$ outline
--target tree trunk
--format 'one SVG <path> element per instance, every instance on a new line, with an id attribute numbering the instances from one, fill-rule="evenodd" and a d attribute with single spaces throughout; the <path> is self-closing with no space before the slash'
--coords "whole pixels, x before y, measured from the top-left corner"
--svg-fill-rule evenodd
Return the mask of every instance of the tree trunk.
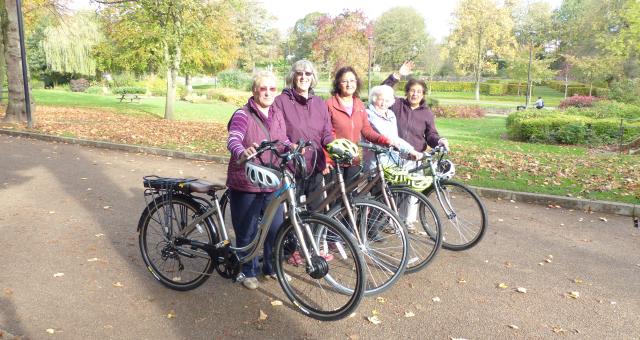
<path id="1" fill-rule="evenodd" d="M 181 58 L 181 51 L 179 46 L 175 44 L 175 49 L 173 55 L 171 55 L 168 45 L 165 42 L 165 57 L 168 62 L 167 75 L 167 90 L 165 108 L 165 113 L 164 118 L 168 120 L 173 120 L 174 108 L 176 93 L 177 74 L 179 69 Z"/>
<path id="2" fill-rule="evenodd" d="M 592 87 L 592 82 L 590 82 L 589 92 L 589 96 L 592 96 L 592 91 L 593 85 Z"/>
<path id="3" fill-rule="evenodd" d="M 1 104 L 4 98 L 4 90 L 5 70 L 5 66 L 4 45 L 4 40 L 2 37 L 2 33 L 0 33 L 0 102 Z M 0 17 L 0 31 L 3 32 L 2 25 L 2 20 Z M 3 11 L 4 7 L 0 7 L 0 12 Z"/>
<path id="4" fill-rule="evenodd" d="M 518 84 L 517 87 L 517 96 L 520 96 L 520 90 L 521 82 L 516 83 Z"/>
<path id="5" fill-rule="evenodd" d="M 186 73 L 185 78 L 186 94 L 189 95 L 193 92 L 192 79 L 192 78 L 188 73 L 187 75 Z"/>
<path id="6" fill-rule="evenodd" d="M 22 61 L 20 47 L 17 17 L 16 1 L 3 1 L 6 9 L 6 16 L 4 16 L 2 25 L 4 28 L 2 31 L 3 39 L 5 43 L 4 53 L 7 66 L 8 90 L 8 104 L 4 121 L 10 122 L 27 121 L 22 70 Z"/>
<path id="7" fill-rule="evenodd" d="M 475 68 L 475 76 L 476 80 L 475 93 L 475 97 L 476 101 L 480 101 L 480 79 L 481 75 L 482 53 L 482 36 L 481 33 L 478 37 L 478 44 L 477 46 L 478 50 L 476 63 Z"/>
<path id="8" fill-rule="evenodd" d="M 564 99 L 568 98 L 567 97 L 568 91 L 568 70 L 567 73 L 565 75 L 565 82 L 564 86 L 565 84 Z"/>

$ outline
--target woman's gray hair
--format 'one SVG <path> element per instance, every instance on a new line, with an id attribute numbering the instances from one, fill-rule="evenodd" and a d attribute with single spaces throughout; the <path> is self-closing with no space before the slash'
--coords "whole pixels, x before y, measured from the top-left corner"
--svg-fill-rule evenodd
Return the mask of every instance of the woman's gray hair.
<path id="1" fill-rule="evenodd" d="M 369 103 L 374 106 L 375 101 L 381 96 L 384 100 L 383 108 L 388 108 L 395 103 L 394 91 L 393 88 L 387 85 L 380 85 L 372 88 L 369 95 Z"/>
<path id="2" fill-rule="evenodd" d="M 314 88 L 318 82 L 318 77 L 316 69 L 312 63 L 306 59 L 302 59 L 297 61 L 293 64 L 289 73 L 286 77 L 286 85 L 292 88 L 296 86 L 295 82 L 296 78 L 296 72 L 304 72 L 310 70 L 312 73 L 312 78 L 310 88 Z"/>
<path id="3" fill-rule="evenodd" d="M 253 77 L 252 87 L 252 92 L 255 93 L 259 83 L 263 80 L 266 79 L 270 78 L 274 80 L 275 83 L 276 79 L 276 76 L 270 71 L 264 70 L 256 73 Z"/>

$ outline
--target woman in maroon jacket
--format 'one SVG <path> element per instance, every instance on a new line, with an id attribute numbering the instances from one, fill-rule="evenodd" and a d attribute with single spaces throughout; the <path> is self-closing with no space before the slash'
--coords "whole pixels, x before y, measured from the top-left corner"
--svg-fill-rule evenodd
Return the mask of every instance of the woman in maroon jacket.
<path id="1" fill-rule="evenodd" d="M 435 124 L 435 116 L 426 103 L 424 94 L 427 86 L 423 80 L 413 78 L 408 80 L 405 86 L 405 98 L 397 97 L 395 103 L 389 108 L 396 114 L 399 137 L 407 141 L 418 151 L 424 151 L 427 145 L 433 147 L 440 145 L 449 148 L 448 142 L 445 138 L 441 138 L 438 133 Z M 408 61 L 401 66 L 398 73 L 391 74 L 383 83 L 392 87 L 399 82 L 401 76 L 406 76 L 411 74 L 414 62 Z"/>
<path id="2" fill-rule="evenodd" d="M 323 175 L 329 172 L 323 149 L 329 143 L 333 140 L 332 128 L 329 113 L 325 104 L 321 97 L 314 95 L 313 89 L 317 84 L 317 71 L 311 62 L 307 60 L 299 60 L 293 64 L 289 73 L 286 78 L 287 88 L 283 89 L 282 93 L 276 97 L 273 105 L 283 112 L 288 137 L 290 141 L 295 142 L 301 140 L 312 142 L 312 148 L 308 148 L 304 155 L 310 177 L 302 185 L 300 192 L 307 195 L 320 184 Z"/>
<path id="3" fill-rule="evenodd" d="M 229 132 L 227 147 L 231 154 L 228 170 L 226 183 L 229 189 L 230 199 L 231 216 L 236 238 L 236 247 L 243 247 L 249 244 L 256 235 L 259 221 L 262 212 L 272 199 L 274 189 L 259 187 L 253 184 L 247 179 L 244 169 L 244 162 L 248 157 L 256 152 L 255 147 L 263 140 L 281 140 L 287 145 L 291 145 L 286 135 L 286 127 L 282 113 L 272 104 L 276 95 L 276 80 L 274 75 L 270 72 L 263 71 L 255 76 L 252 88 L 253 95 L 243 107 L 235 111 L 230 120 L 228 127 Z M 275 216 L 269 230 L 264 245 L 264 257 L 262 272 L 266 277 L 277 278 L 271 262 L 273 242 L 277 233 L 277 229 L 284 220 L 282 205 Z M 256 277 L 260 271 L 258 257 L 242 265 L 242 272 L 237 279 L 248 289 L 257 289 L 259 284 Z M 271 152 L 265 152 L 261 157 L 263 162 L 270 163 L 272 158 Z"/>

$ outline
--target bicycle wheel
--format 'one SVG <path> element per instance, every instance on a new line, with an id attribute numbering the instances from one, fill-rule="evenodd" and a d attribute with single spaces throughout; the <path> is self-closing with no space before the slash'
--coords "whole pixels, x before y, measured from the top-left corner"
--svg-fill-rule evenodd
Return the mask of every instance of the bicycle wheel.
<path id="1" fill-rule="evenodd" d="M 407 227 L 407 232 L 409 240 L 409 257 L 407 264 L 406 272 L 410 273 L 418 271 L 425 267 L 435 256 L 441 247 L 442 239 L 441 223 L 438 214 L 433 206 L 424 195 L 405 187 L 391 187 L 390 190 L 398 209 L 398 214 Z"/>
<path id="2" fill-rule="evenodd" d="M 327 216 L 336 220 L 347 227 L 350 232 L 358 232 L 361 241 L 359 245 L 363 255 L 367 277 L 365 295 L 367 296 L 381 293 L 392 286 L 404 272 L 407 264 L 409 247 L 407 233 L 397 214 L 383 204 L 372 200 L 355 198 L 350 203 L 355 219 L 355 227 L 352 223 L 344 206 L 340 205 L 335 207 L 328 212 Z M 320 230 L 316 230 L 319 243 L 323 236 Z M 336 283 L 337 288 L 348 292 L 348 290 Z"/>
<path id="3" fill-rule="evenodd" d="M 169 288 L 182 291 L 191 290 L 201 285 L 208 279 L 214 268 L 213 262 L 207 253 L 201 249 L 191 249 L 191 246 L 176 246 L 174 237 L 181 230 L 188 225 L 203 212 L 201 205 L 189 198 L 177 195 L 173 195 L 170 202 L 163 196 L 157 198 L 148 205 L 143 212 L 138 224 L 139 234 L 139 244 L 143 260 L 147 268 L 156 279 Z M 217 241 L 212 228 L 208 222 L 204 222 L 192 232 L 185 236 L 185 238 L 211 244 Z"/>
<path id="4" fill-rule="evenodd" d="M 442 247 L 449 250 L 458 251 L 469 249 L 477 244 L 485 234 L 487 225 L 487 215 L 485 207 L 478 196 L 470 189 L 461 183 L 443 180 L 426 189 L 423 193 L 433 202 L 433 205 L 438 207 L 437 213 L 444 218 L 442 230 L 443 236 Z"/>
<path id="5" fill-rule="evenodd" d="M 305 235 L 304 243 L 312 256 L 311 260 L 316 270 L 310 271 L 302 249 L 302 245 L 293 225 L 288 219 L 280 229 L 276 238 L 274 246 L 274 262 L 278 280 L 287 297 L 305 314 L 316 319 L 325 321 L 341 319 L 351 314 L 359 304 L 364 292 L 365 274 L 362 256 L 358 250 L 356 241 L 346 228 L 328 217 L 314 213 L 303 213 L 300 217 L 300 224 L 302 228 L 314 228 L 324 230 L 327 240 L 337 246 L 323 256 L 319 256 L 320 252 L 316 243 Z M 341 286 L 350 288 L 348 293 L 336 289 L 332 284 L 328 284 L 329 280 L 333 282 L 340 282 Z M 330 261 L 326 260 L 328 253 L 334 258 Z M 299 257 L 292 256 L 296 251 Z"/>

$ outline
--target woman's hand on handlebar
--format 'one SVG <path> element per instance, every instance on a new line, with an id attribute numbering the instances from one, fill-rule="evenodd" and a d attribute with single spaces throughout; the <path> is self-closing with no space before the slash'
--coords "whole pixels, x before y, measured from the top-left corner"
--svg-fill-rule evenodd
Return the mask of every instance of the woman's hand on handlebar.
<path id="1" fill-rule="evenodd" d="M 258 148 L 258 144 L 254 143 L 253 144 L 253 145 L 248 148 L 245 149 L 238 160 L 238 163 L 243 163 L 252 158 L 255 157 L 255 156 L 257 152 L 256 148 Z"/>
<path id="2" fill-rule="evenodd" d="M 411 160 L 421 160 L 424 156 L 424 154 L 420 152 L 413 150 L 415 151 L 411 151 L 409 154 Z"/>

